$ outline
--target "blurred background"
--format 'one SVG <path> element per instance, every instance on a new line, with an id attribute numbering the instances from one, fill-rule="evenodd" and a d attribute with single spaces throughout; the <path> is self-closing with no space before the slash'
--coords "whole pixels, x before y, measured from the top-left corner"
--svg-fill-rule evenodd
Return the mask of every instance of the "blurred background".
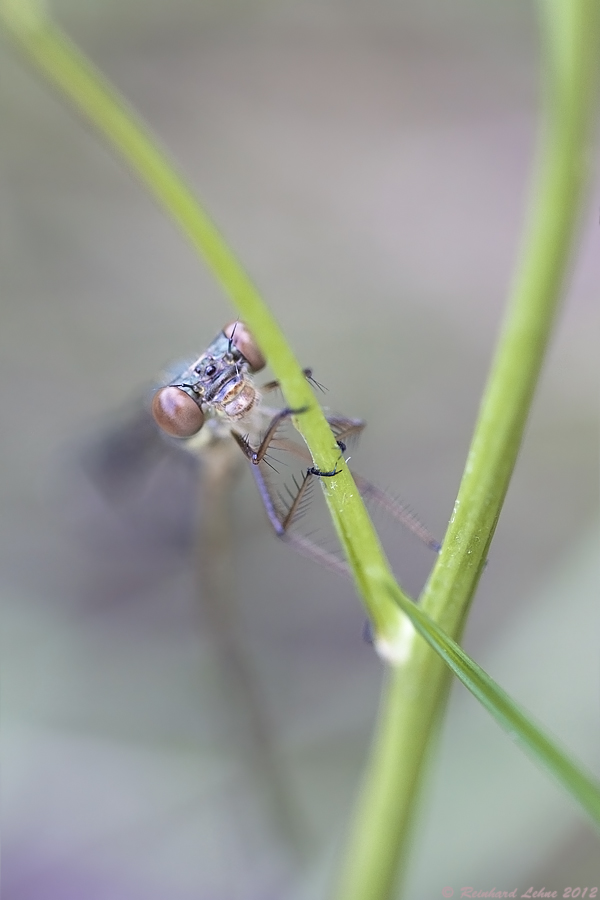
<path id="1" fill-rule="evenodd" d="M 147 900 L 325 898 L 374 728 L 383 668 L 362 636 L 363 614 L 351 586 L 277 543 L 245 465 L 223 479 L 213 507 L 197 485 L 202 470 L 180 449 L 161 455 L 140 404 L 162 365 L 202 350 L 234 312 L 189 246 L 116 157 L 11 47 L 2 53 L 2 493 L 4 894 L 7 900 Z M 62 0 L 51 5 L 59 21 L 139 111 L 188 179 L 275 312 L 303 364 L 312 366 L 332 410 L 367 419 L 369 426 L 352 454 L 354 468 L 413 506 L 440 537 L 450 517 L 521 235 L 539 100 L 537 35 L 534 4 L 376 0 L 221 3 Z M 516 472 L 464 639 L 465 648 L 577 756 L 598 771 L 598 285 L 598 180 L 590 190 L 567 296 Z M 513 745 L 464 689 L 456 685 L 424 802 L 405 896 L 440 897 L 442 886 L 518 890 L 599 885 L 595 833 L 568 798 Z M 386 545 L 403 586 L 418 593 L 433 561 L 411 536 L 386 528 Z M 223 530 L 214 554 L 197 552 Z"/>

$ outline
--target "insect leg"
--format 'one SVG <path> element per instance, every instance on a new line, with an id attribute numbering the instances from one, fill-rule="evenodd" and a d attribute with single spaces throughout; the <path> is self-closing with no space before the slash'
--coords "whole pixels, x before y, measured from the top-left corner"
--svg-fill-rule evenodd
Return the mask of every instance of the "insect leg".
<path id="1" fill-rule="evenodd" d="M 419 539 L 435 552 L 440 552 L 441 546 L 437 540 L 421 522 L 412 510 L 372 483 L 352 470 L 352 474 L 356 484 L 363 498 L 374 501 L 393 518 L 416 535 Z M 360 434 L 364 428 L 366 423 L 362 420 L 349 418 L 341 416 L 328 416 L 327 420 L 339 444 Z"/>
<path id="2" fill-rule="evenodd" d="M 299 414 L 306 411 L 306 407 L 294 410 L 286 408 L 277 413 L 272 419 L 263 438 L 258 448 L 254 450 L 246 437 L 239 434 L 234 431 L 230 432 L 246 457 L 256 466 L 263 460 L 278 428 L 282 421 L 290 416 Z"/>
<path id="3" fill-rule="evenodd" d="M 325 417 L 339 445 L 341 443 L 345 445 L 346 441 L 358 436 L 362 432 L 366 425 L 366 421 L 359 419 L 355 419 L 338 415 L 330 415 Z"/>
<path id="4" fill-rule="evenodd" d="M 351 579 L 350 570 L 346 563 L 333 554 L 304 536 L 289 530 L 291 524 L 300 506 L 301 502 L 306 496 L 307 489 L 312 480 L 311 473 L 307 472 L 299 485 L 296 483 L 297 493 L 293 497 L 289 506 L 284 510 L 278 506 L 273 489 L 259 466 L 252 466 L 252 472 L 269 520 L 277 536 L 298 552 L 309 557 L 325 566 L 335 573 Z"/>
<path id="5" fill-rule="evenodd" d="M 321 470 L 314 466 L 312 466 L 307 469 L 307 476 L 310 475 L 320 477 L 332 477 L 340 473 L 342 469 L 338 469 L 335 465 L 333 470 L 326 472 Z M 344 442 L 340 440 L 337 440 L 337 444 L 341 452 L 338 461 L 342 458 L 342 454 L 346 451 L 346 446 Z"/>
<path id="6" fill-rule="evenodd" d="M 437 553 L 441 547 L 440 543 L 422 523 L 414 512 L 408 507 L 352 469 L 352 475 L 361 494 L 364 498 L 377 504 L 390 516 L 409 530 L 428 547 Z M 344 452 L 345 442 L 360 434 L 364 428 L 366 423 L 362 420 L 336 415 L 326 417 L 340 448 Z M 274 439 L 277 446 L 291 451 L 300 458 L 310 463 L 310 455 L 307 448 L 283 439 Z M 330 473 L 311 469 L 309 474 L 330 477 L 337 473 L 335 469 Z"/>
<path id="7" fill-rule="evenodd" d="M 439 553 L 441 545 L 437 540 L 421 522 L 413 511 L 406 505 L 398 501 L 386 492 L 352 470 L 353 477 L 361 495 L 365 499 L 374 501 L 393 518 L 409 530 L 433 551 Z"/>
<path id="8" fill-rule="evenodd" d="M 311 368 L 307 368 L 303 369 L 304 376 L 309 382 L 320 390 L 325 391 L 325 387 L 314 379 Z M 270 392 L 279 388 L 280 383 L 277 379 L 264 384 L 260 389 L 262 393 Z"/>

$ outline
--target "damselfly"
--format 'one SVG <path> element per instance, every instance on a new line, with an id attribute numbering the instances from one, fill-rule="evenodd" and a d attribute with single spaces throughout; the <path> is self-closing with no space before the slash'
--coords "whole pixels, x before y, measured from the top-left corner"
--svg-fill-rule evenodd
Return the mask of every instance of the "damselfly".
<path id="1" fill-rule="evenodd" d="M 240 321 L 228 324 L 197 359 L 176 377 L 157 390 L 152 401 L 152 414 L 160 429 L 171 437 L 195 444 L 200 450 L 224 441 L 234 441 L 248 460 L 269 520 L 277 536 L 296 549 L 341 574 L 349 575 L 348 566 L 334 554 L 292 529 L 293 522 L 303 510 L 312 484 L 317 477 L 335 477 L 337 471 L 322 472 L 309 464 L 300 480 L 293 479 L 293 488 L 286 484 L 284 493 L 273 484 L 270 450 L 290 451 L 307 463 L 312 462 L 307 449 L 281 434 L 282 425 L 293 415 L 304 411 L 269 407 L 263 398 L 279 386 L 274 380 L 258 388 L 254 377 L 266 364 L 253 336 Z M 362 495 L 377 504 L 436 552 L 440 545 L 409 509 L 353 471 L 353 477 Z M 347 441 L 362 431 L 366 424 L 361 420 L 331 414 L 327 419 L 341 453 L 345 450 Z M 322 387 L 314 380 L 311 369 L 305 369 L 305 376 L 313 386 Z"/>

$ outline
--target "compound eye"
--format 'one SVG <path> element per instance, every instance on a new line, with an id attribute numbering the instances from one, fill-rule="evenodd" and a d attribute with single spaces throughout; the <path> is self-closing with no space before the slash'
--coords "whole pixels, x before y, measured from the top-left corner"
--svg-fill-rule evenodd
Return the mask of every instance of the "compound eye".
<path id="1" fill-rule="evenodd" d="M 241 321 L 236 321 L 228 324 L 223 330 L 224 334 L 233 341 L 234 346 L 239 350 L 248 362 L 253 372 L 257 372 L 266 366 L 266 361 L 259 348 L 255 340 L 245 325 Z"/>
<path id="2" fill-rule="evenodd" d="M 195 434 L 202 428 L 204 421 L 204 414 L 192 398 L 185 392 L 174 386 L 169 386 L 159 390 L 155 395 L 152 402 L 152 415 L 161 429 L 171 436 L 179 438 L 188 438 Z"/>

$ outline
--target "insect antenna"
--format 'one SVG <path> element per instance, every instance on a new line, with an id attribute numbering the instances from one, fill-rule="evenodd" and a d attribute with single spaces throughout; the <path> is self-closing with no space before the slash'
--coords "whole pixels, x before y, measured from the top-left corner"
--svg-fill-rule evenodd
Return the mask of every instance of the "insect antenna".
<path id="1" fill-rule="evenodd" d="M 239 321 L 239 317 L 235 322 L 231 334 L 228 339 L 228 354 L 231 354 L 232 348 L 234 345 L 234 336 L 240 320 Z"/>

